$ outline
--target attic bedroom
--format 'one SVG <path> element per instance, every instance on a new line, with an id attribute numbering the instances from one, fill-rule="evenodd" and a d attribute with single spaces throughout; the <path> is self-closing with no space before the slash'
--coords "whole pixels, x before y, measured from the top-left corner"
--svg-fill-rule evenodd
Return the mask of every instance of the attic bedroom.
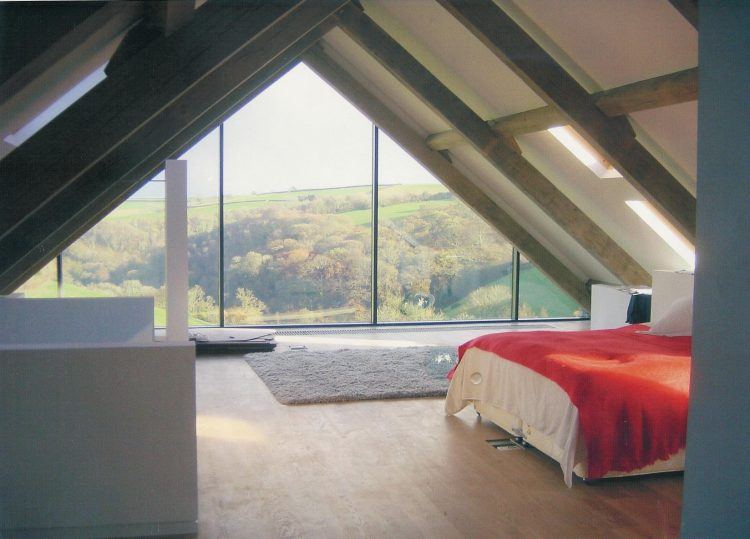
<path id="1" fill-rule="evenodd" d="M 748 220 L 748 7 L 744 2 L 487 0 L 300 0 L 240 2 L 175 0 L 147 2 L 3 2 L 0 6 L 0 322 L 0 531 L 1 537 L 580 536 L 734 537 L 747 535 L 747 409 Z"/>

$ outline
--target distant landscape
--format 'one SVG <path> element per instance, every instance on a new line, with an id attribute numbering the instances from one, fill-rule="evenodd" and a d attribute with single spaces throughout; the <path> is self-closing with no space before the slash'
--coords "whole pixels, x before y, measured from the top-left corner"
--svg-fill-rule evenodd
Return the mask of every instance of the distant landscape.
<path id="1" fill-rule="evenodd" d="M 371 186 L 295 191 L 225 197 L 225 321 L 226 325 L 361 322 L 370 321 L 372 257 Z M 511 245 L 440 185 L 381 185 L 379 192 L 378 320 L 388 321 L 471 320 L 511 317 Z M 155 325 L 165 325 L 163 200 L 128 200 L 63 253 L 63 296 L 155 296 Z M 189 199 L 190 325 L 218 325 L 219 266 L 218 201 L 215 197 Z M 521 267 L 521 292 L 519 312 L 520 318 L 580 316 L 580 307 L 529 263 Z M 28 281 L 21 290 L 31 297 L 49 297 L 57 294 L 52 265 Z"/>

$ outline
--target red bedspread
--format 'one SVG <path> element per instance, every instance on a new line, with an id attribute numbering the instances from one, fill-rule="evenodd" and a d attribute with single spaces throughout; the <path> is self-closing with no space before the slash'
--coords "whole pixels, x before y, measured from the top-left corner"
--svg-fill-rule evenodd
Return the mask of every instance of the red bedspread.
<path id="1" fill-rule="evenodd" d="M 611 471 L 629 472 L 669 457 L 685 447 L 690 367 L 691 337 L 665 337 L 640 334 L 635 331 L 649 329 L 643 325 L 607 330 L 565 332 L 545 331 L 497 333 L 476 338 L 458 347 L 460 359 L 469 348 L 478 348 L 525 366 L 554 381 L 567 393 L 579 412 L 579 419 L 588 454 L 588 477 L 599 478 Z"/>

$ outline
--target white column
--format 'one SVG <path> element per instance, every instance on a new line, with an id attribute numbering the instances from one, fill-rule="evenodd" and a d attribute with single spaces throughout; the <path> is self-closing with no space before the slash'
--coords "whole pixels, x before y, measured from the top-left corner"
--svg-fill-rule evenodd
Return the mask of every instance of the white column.
<path id="1" fill-rule="evenodd" d="M 165 202 L 166 210 L 165 214 L 166 246 L 166 287 L 167 321 L 166 336 L 168 341 L 188 341 L 188 264 L 187 251 L 188 247 L 187 232 L 187 161 L 181 160 L 167 160 L 165 171 Z"/>

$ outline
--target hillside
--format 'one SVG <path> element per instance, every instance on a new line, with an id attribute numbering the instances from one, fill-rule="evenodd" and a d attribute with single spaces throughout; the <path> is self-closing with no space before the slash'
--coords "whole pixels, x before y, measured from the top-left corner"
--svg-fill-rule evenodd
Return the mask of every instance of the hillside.
<path id="1" fill-rule="evenodd" d="M 371 290 L 371 186 L 357 186 L 341 188 L 225 196 L 224 219 L 225 320 L 227 324 L 263 324 L 365 322 L 370 320 Z M 413 321 L 506 318 L 510 316 L 510 274 L 512 247 L 439 184 L 380 186 L 379 195 L 378 319 L 382 321 Z M 155 297 L 157 326 L 164 323 L 164 247 L 163 200 L 138 200 L 127 201 L 63 253 L 63 296 L 151 295 Z M 190 322 L 194 325 L 218 324 L 218 278 L 219 272 L 218 199 L 192 197 L 189 201 Z M 576 304 L 529 264 L 522 265 L 520 311 L 522 317 L 569 317 L 579 312 Z M 55 295 L 54 268 L 48 268 L 25 284 L 22 290 L 30 297 Z"/>

